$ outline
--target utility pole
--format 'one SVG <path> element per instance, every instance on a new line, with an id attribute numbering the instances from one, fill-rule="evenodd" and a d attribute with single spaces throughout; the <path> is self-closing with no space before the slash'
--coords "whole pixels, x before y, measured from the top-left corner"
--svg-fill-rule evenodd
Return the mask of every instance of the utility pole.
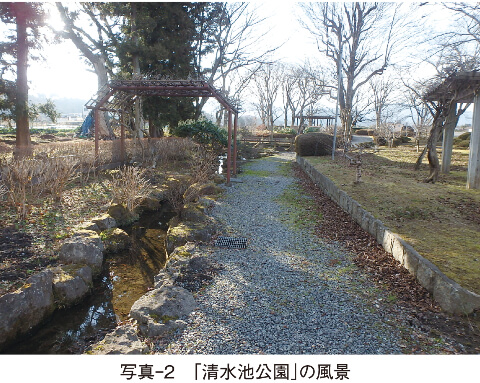
<path id="1" fill-rule="evenodd" d="M 337 61 L 337 65 L 338 73 L 337 77 L 338 81 L 337 90 L 336 109 L 335 116 L 334 133 L 333 138 L 332 157 L 332 161 L 334 160 L 335 156 L 336 145 L 337 129 L 337 124 L 339 113 L 339 101 L 340 93 L 342 90 L 342 67 L 343 45 L 343 41 L 341 31 L 342 29 L 340 25 L 339 42 L 339 51 Z"/>

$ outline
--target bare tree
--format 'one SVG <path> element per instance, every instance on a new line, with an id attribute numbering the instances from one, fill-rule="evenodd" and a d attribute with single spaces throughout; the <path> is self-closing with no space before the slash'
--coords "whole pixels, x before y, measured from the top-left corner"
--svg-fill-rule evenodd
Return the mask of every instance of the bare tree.
<path id="1" fill-rule="evenodd" d="M 390 115 L 387 113 L 388 109 L 392 105 L 393 101 L 394 90 L 397 85 L 391 78 L 386 78 L 382 77 L 374 78 L 370 79 L 369 84 L 372 92 L 373 100 L 373 104 L 375 115 L 376 129 L 379 130 L 381 126 L 385 123 L 387 119 Z"/>
<path id="2" fill-rule="evenodd" d="M 458 2 L 454 3 L 442 3 L 445 8 L 453 12 L 453 14 L 457 16 L 454 23 L 455 27 L 455 30 L 443 33 L 439 36 L 443 40 L 439 45 L 448 46 L 458 46 L 472 43 L 477 46 L 480 41 L 480 5 L 476 2 Z"/>
<path id="3" fill-rule="evenodd" d="M 319 51 L 323 53 L 335 63 L 337 73 L 341 64 L 343 82 L 339 83 L 339 103 L 343 134 L 346 141 L 350 141 L 353 123 L 354 101 L 356 96 L 362 88 L 366 84 L 375 76 L 382 74 L 390 63 L 394 50 L 400 48 L 400 32 L 406 23 L 404 19 L 400 17 L 399 6 L 385 3 L 332 3 L 307 3 L 302 6 L 309 23 L 302 23 L 306 29 L 311 32 L 316 39 Z"/>
<path id="4" fill-rule="evenodd" d="M 442 90 L 439 85 L 459 72 L 470 71 L 480 67 L 478 59 L 479 58 L 461 53 L 456 47 L 452 50 L 444 53 L 439 59 L 435 66 L 438 72 L 436 76 L 429 80 L 419 84 L 415 87 L 410 86 L 409 89 L 422 99 L 429 110 L 432 117 L 432 126 L 428 137 L 427 144 L 418 159 L 415 168 L 418 169 L 426 153 L 428 159 L 430 171 L 429 176 L 423 181 L 435 183 L 437 181 L 440 171 L 440 165 L 436 148 L 440 135 L 444 129 L 456 126 L 459 118 L 465 111 L 469 107 L 470 103 L 458 103 L 458 88 L 451 89 L 447 92 Z M 431 95 L 435 92 L 434 96 Z"/>
<path id="5" fill-rule="evenodd" d="M 405 99 L 404 106 L 409 110 L 409 114 L 412 121 L 416 136 L 418 138 L 424 135 L 427 135 L 432 123 L 432 117 L 429 109 L 427 105 L 423 99 L 418 93 L 408 89 L 405 93 Z"/>
<path id="6" fill-rule="evenodd" d="M 265 19 L 259 17 L 254 8 L 248 3 L 236 3 L 224 2 L 222 3 L 211 3 L 204 9 L 204 14 L 199 16 L 199 35 L 196 46 L 195 64 L 197 76 L 203 76 L 210 83 L 222 91 L 224 95 L 235 101 L 239 100 L 241 94 L 246 88 L 261 64 L 269 62 L 268 57 L 277 47 L 258 48 L 266 45 L 264 38 L 268 32 L 261 33 L 257 30 L 264 24 Z M 196 118 L 200 116 L 203 108 L 208 99 L 202 98 L 196 103 Z M 218 120 L 222 120 L 223 110 L 216 114 Z"/>
<path id="7" fill-rule="evenodd" d="M 256 72 L 254 79 L 255 87 L 254 92 L 258 100 L 256 107 L 262 121 L 271 132 L 273 136 L 274 121 L 281 115 L 275 105 L 280 92 L 282 83 L 284 78 L 283 73 L 284 68 L 281 65 L 267 64 L 262 66 L 260 70 Z"/>
<path id="8" fill-rule="evenodd" d="M 70 39 L 92 67 L 94 72 L 97 76 L 97 86 L 99 91 L 107 82 L 110 76 L 113 75 L 114 61 L 112 54 L 113 46 L 117 44 L 116 39 L 115 27 L 119 25 L 119 18 L 111 18 L 101 11 L 95 3 L 88 2 L 80 3 L 80 9 L 76 9 L 71 11 L 60 1 L 55 4 L 65 26 L 63 31 L 60 32 L 56 31 L 60 36 L 66 39 Z M 114 133 L 107 122 L 106 115 L 102 113 L 99 127 L 98 127 L 100 135 L 112 137 Z M 87 29 L 81 25 L 88 19 L 91 28 Z"/>
<path id="9" fill-rule="evenodd" d="M 305 114 L 309 110 L 314 110 L 316 105 L 324 94 L 326 94 L 324 87 L 324 77 L 322 71 L 318 68 L 313 67 L 311 63 L 307 60 L 302 65 L 293 67 L 286 73 L 283 87 L 284 99 L 290 111 L 293 126 L 297 116 L 299 121 L 298 128 L 298 133 L 303 134 L 305 119 Z"/>

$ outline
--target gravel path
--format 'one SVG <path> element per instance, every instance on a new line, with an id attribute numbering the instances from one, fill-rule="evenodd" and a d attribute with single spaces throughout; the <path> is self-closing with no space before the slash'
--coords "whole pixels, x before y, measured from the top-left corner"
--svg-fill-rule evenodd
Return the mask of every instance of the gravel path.
<path id="1" fill-rule="evenodd" d="M 245 167 L 245 172 L 216 204 L 211 214 L 223 224 L 223 235 L 248 237 L 248 249 L 236 250 L 208 247 L 201 249 L 224 267 L 210 285 L 196 293 L 198 309 L 188 317 L 188 327 L 170 343 L 165 352 L 173 354 L 378 354 L 401 353 L 394 318 L 389 318 L 378 299 L 381 293 L 354 265 L 349 254 L 334 246 L 323 243 L 311 233 L 297 229 L 288 221 L 292 208 L 278 201 L 278 197 L 286 190 L 293 187 L 294 179 L 282 170 L 282 164 L 295 159 L 291 152 L 254 161 Z"/>

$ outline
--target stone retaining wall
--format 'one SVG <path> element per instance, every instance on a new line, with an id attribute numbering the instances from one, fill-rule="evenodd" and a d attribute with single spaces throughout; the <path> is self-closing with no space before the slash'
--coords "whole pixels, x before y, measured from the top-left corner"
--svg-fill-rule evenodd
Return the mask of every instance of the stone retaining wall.
<path id="1" fill-rule="evenodd" d="M 391 254 L 405 268 L 416 277 L 420 284 L 432 293 L 434 299 L 446 312 L 460 314 L 469 314 L 480 307 L 480 296 L 464 288 L 441 272 L 435 265 L 423 257 L 409 244 L 398 235 L 385 227 L 383 223 L 363 208 L 360 204 L 339 188 L 328 178 L 315 169 L 311 163 L 306 159 L 297 155 L 296 161 L 310 177 L 323 191 L 358 223 L 365 231 L 369 232 L 386 251 Z"/>

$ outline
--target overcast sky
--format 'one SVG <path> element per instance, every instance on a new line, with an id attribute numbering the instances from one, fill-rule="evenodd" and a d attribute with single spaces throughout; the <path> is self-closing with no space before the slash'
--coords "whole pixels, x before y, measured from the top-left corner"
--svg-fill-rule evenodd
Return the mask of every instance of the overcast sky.
<path id="1" fill-rule="evenodd" d="M 43 94 L 51 98 L 78 98 L 87 101 L 97 92 L 97 79 L 95 74 L 91 72 L 73 44 L 69 40 L 57 45 L 46 46 L 44 50 L 45 61 L 31 62 L 29 70 L 30 92 L 33 95 Z M 307 57 L 314 60 L 319 60 L 323 58 L 318 52 L 316 45 L 310 34 L 301 27 L 297 19 L 303 15 L 296 2 L 289 1 L 258 1 L 251 4 L 258 7 L 259 16 L 266 18 L 265 27 L 271 30 L 269 34 L 270 38 L 269 44 L 273 46 L 284 44 L 275 54 L 276 60 L 294 63 L 301 63 Z M 447 12 L 438 4 L 432 3 L 425 8 L 428 14 L 429 24 L 438 29 L 443 29 L 448 27 L 451 17 L 447 17 Z M 411 17 L 418 17 L 420 13 Z"/>

